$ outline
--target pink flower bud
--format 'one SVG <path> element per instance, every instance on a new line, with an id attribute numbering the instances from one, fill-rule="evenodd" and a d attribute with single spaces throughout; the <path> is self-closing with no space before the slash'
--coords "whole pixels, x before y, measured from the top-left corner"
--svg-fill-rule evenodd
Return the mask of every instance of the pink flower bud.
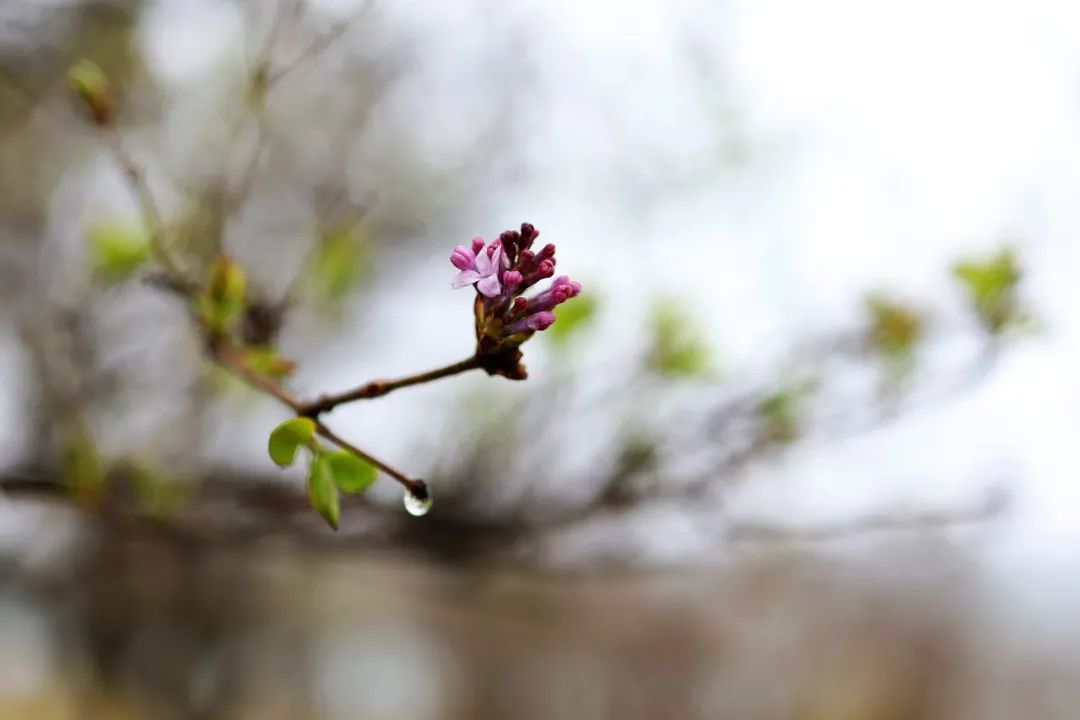
<path id="1" fill-rule="evenodd" d="M 543 311 L 531 316 L 526 320 L 527 327 L 535 331 L 542 331 L 554 324 L 556 317 L 551 311 Z"/>
<path id="2" fill-rule="evenodd" d="M 521 319 L 520 319 L 505 326 L 503 330 L 504 334 L 511 335 L 531 331 L 541 331 L 551 326 L 555 321 L 555 317 L 554 313 L 547 311 L 542 311 Z"/>
<path id="3" fill-rule="evenodd" d="M 514 270 L 510 270 L 503 273 L 503 282 L 504 286 L 511 295 L 523 281 L 523 275 L 518 271 Z"/>
<path id="4" fill-rule="evenodd" d="M 480 252 L 484 248 L 485 242 L 482 237 L 474 237 L 471 242 L 473 252 L 474 256 Z"/>
<path id="5" fill-rule="evenodd" d="M 463 245 L 459 245 L 453 251 L 450 260 L 453 265 L 460 270 L 466 270 L 475 267 L 475 253 Z"/>
<path id="6" fill-rule="evenodd" d="M 520 231 L 524 246 L 526 247 L 530 246 L 539 235 L 539 231 L 530 223 L 522 223 Z"/>

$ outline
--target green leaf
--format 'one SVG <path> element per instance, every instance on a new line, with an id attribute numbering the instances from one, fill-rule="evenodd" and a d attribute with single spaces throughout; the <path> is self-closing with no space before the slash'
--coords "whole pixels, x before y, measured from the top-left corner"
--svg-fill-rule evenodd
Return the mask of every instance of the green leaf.
<path id="1" fill-rule="evenodd" d="M 88 230 L 87 236 L 90 247 L 90 257 L 93 271 L 99 276 L 111 282 L 117 282 L 128 278 L 135 270 L 149 259 L 151 254 L 151 237 L 140 227 L 132 224 L 116 223 L 96 225 Z"/>
<path id="2" fill-rule="evenodd" d="M 711 351 L 701 331 L 693 325 L 686 310 L 673 299 L 661 299 L 654 305 L 651 321 L 651 348 L 648 360 L 649 367 L 661 375 L 686 378 L 706 375 L 710 371 Z"/>
<path id="3" fill-rule="evenodd" d="M 246 278 L 242 268 L 226 256 L 222 255 L 217 257 L 211 269 L 205 292 L 197 300 L 199 314 L 205 323 L 215 332 L 225 332 L 245 308 Z"/>
<path id="4" fill-rule="evenodd" d="M 273 430 L 269 438 L 268 448 L 270 456 L 275 463 L 281 467 L 293 465 L 298 447 L 309 443 L 315 438 L 316 426 L 312 419 L 304 417 L 297 417 L 286 421 Z"/>
<path id="5" fill-rule="evenodd" d="M 313 460 L 310 467 L 308 479 L 308 496 L 313 508 L 325 519 L 329 526 L 335 530 L 339 528 L 340 510 L 340 501 L 329 459 L 327 455 L 318 455 Z"/>
<path id="6" fill-rule="evenodd" d="M 586 293 L 578 296 L 558 306 L 555 312 L 557 319 L 556 323 L 546 331 L 546 335 L 556 342 L 564 343 L 584 329 L 594 320 L 598 307 L 598 302 L 595 295 Z"/>
<path id="7" fill-rule="evenodd" d="M 377 472 L 375 468 L 352 453 L 347 451 L 336 451 L 324 454 L 322 458 L 328 466 L 337 487 L 342 491 L 348 493 L 360 493 L 367 489 L 376 479 Z"/>

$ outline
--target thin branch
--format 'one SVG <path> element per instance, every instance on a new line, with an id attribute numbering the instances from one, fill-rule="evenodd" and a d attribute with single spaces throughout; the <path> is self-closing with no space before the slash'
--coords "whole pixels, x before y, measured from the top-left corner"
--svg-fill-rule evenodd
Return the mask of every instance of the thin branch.
<path id="1" fill-rule="evenodd" d="M 359 20 L 367 10 L 366 1 L 349 19 L 340 23 L 314 42 L 289 64 L 267 75 L 265 87 L 269 88 L 280 82 L 287 76 L 308 62 L 314 59 L 327 50 L 347 33 Z"/>
<path id="2" fill-rule="evenodd" d="M 151 248 L 155 258 L 178 284 L 187 286 L 188 282 L 165 246 L 164 221 L 142 169 L 127 150 L 118 132 L 112 127 L 105 127 L 101 133 L 106 145 L 123 172 L 139 207 L 145 224 L 151 236 Z"/>
<path id="3" fill-rule="evenodd" d="M 320 421 L 316 420 L 316 428 L 319 435 L 344 449 L 349 451 L 394 478 L 412 493 L 422 499 L 426 499 L 428 495 L 427 485 L 421 480 L 408 477 L 399 471 L 358 448 L 354 445 L 343 439 Z"/>
<path id="4" fill-rule="evenodd" d="M 258 389 L 273 397 L 300 415 L 309 415 L 306 411 L 308 404 L 302 402 L 276 381 L 250 367 L 243 356 L 230 346 L 219 344 L 211 349 L 211 356 L 217 364 L 236 375 Z M 320 421 L 316 420 L 316 428 L 319 435 L 344 449 L 348 450 L 393 478 L 411 492 L 422 498 L 427 496 L 427 486 L 422 480 L 411 478 L 392 466 L 382 461 L 343 439 Z"/>
<path id="5" fill-rule="evenodd" d="M 304 405 L 299 411 L 302 415 L 313 417 L 332 410 L 339 405 L 363 399 L 370 399 L 383 396 L 395 390 L 413 385 L 425 383 L 480 368 L 480 357 L 475 355 L 462 361 L 437 369 L 389 381 L 373 381 L 342 393 L 331 395 L 325 395 L 313 402 Z"/>

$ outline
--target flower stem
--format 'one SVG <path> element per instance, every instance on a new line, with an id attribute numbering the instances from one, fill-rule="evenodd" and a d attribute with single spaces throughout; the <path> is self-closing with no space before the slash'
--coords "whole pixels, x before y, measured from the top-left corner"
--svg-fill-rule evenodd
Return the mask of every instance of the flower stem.
<path id="1" fill-rule="evenodd" d="M 363 399 L 370 399 L 380 397 L 400 388 L 429 382 L 475 369 L 480 368 L 480 357 L 475 355 L 462 361 L 437 369 L 389 381 L 373 381 L 338 394 L 324 395 L 312 402 L 306 404 L 298 410 L 299 414 L 314 418 L 321 414 L 332 410 L 339 405 Z"/>

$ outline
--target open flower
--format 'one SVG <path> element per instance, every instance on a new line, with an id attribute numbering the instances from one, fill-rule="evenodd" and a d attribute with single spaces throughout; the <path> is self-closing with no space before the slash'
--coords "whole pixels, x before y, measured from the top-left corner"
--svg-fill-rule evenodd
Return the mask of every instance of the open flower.
<path id="1" fill-rule="evenodd" d="M 460 271 L 451 283 L 455 289 L 474 284 L 478 293 L 474 307 L 476 319 L 477 355 L 486 359 L 484 367 L 490 373 L 517 379 L 525 378 L 525 369 L 520 363 L 521 354 L 518 347 L 536 332 L 548 329 L 556 320 L 554 307 L 580 294 L 581 284 L 564 276 L 557 277 L 547 289 L 528 297 L 524 293 L 541 281 L 553 277 L 555 268 L 555 245 L 549 244 L 535 252 L 532 247 L 539 233 L 531 224 L 523 223 L 520 231 L 506 231 L 488 245 L 480 238 L 473 239 L 471 248 L 461 245 L 455 248 L 450 258 L 452 264 Z"/>
<path id="2" fill-rule="evenodd" d="M 451 256 L 451 263 L 461 271 L 452 281 L 452 287 L 456 289 L 469 285 L 476 284 L 478 291 L 487 297 L 497 297 L 502 291 L 500 280 L 504 259 L 502 246 L 497 240 L 485 249 L 481 238 L 475 238 L 473 242 L 474 250 L 461 245 L 456 247 Z M 476 247 L 478 240 L 481 247 Z"/>

